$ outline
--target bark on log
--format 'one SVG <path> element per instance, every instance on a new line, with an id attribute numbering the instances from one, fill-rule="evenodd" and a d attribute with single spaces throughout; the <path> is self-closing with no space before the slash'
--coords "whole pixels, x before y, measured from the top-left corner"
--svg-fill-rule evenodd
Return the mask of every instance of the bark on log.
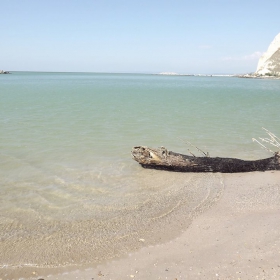
<path id="1" fill-rule="evenodd" d="M 229 173 L 246 172 L 257 171 L 280 170 L 280 152 L 275 153 L 273 157 L 258 160 L 250 161 L 232 158 L 206 157 L 198 157 L 185 155 L 169 151 L 163 147 L 156 149 L 152 149 L 145 146 L 138 146 L 133 148 L 132 153 L 133 158 L 144 168 L 148 168 L 181 172 L 214 172 Z"/>

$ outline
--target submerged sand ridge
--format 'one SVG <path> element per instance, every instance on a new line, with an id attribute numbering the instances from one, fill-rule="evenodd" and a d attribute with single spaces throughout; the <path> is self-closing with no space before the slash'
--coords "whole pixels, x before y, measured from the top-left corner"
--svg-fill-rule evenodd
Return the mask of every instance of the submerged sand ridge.
<path id="1" fill-rule="evenodd" d="M 71 209 L 65 208 L 65 218 L 50 211 L 47 216 L 40 211 L 32 208 L 23 210 L 19 208 L 1 213 L 2 217 L 0 227 L 1 232 L 5 234 L 1 238 L 0 249 L 1 270 L 5 276 L 1 279 L 10 279 L 19 276 L 30 276 L 34 269 L 52 272 L 58 268 L 77 267 L 85 265 L 93 265 L 103 261 L 122 256 L 129 252 L 137 250 L 144 246 L 163 243 L 181 234 L 190 224 L 193 218 L 215 203 L 221 195 L 223 189 L 220 174 L 183 174 L 163 172 L 154 170 L 148 171 L 139 168 L 140 172 L 138 178 L 134 178 L 139 188 L 136 193 L 131 192 L 118 203 L 109 204 L 105 207 L 85 203 L 81 212 L 85 210 L 86 214 L 82 219 L 81 213 L 72 213 Z M 142 171 L 146 173 L 143 177 Z"/>

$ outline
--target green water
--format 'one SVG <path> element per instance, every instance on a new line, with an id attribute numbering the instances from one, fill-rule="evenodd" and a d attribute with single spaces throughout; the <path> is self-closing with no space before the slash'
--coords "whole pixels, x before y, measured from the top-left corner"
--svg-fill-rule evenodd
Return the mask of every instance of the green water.
<path id="1" fill-rule="evenodd" d="M 279 129 L 278 106 L 280 98 L 280 81 L 243 79 L 219 77 L 178 77 L 147 75 L 48 73 L 15 73 L 1 76 L 0 85 L 0 106 L 1 152 L 14 155 L 21 154 L 38 161 L 42 159 L 69 164 L 81 164 L 88 160 L 92 163 L 92 158 L 102 160 L 106 158 L 119 160 L 127 158 L 131 147 L 139 144 L 155 146 L 163 145 L 173 150 L 186 151 L 185 145 L 179 138 L 186 139 L 208 150 L 212 155 L 233 156 L 241 151 L 240 156 L 253 158 L 251 151 L 260 149 L 251 143 L 251 138 L 262 134 L 261 127 L 263 126 L 277 133 Z"/>
<path id="2" fill-rule="evenodd" d="M 188 153 L 188 148 L 197 153 L 184 143 L 184 139 L 209 152 L 211 156 L 237 157 L 247 159 L 252 159 L 271 156 L 250 139 L 265 135 L 260 127 L 264 127 L 280 135 L 279 116 L 280 92 L 280 81 L 270 80 L 241 79 L 230 77 L 190 77 L 124 74 L 64 73 L 40 73 L 14 72 L 12 75 L 0 75 L 0 200 L 1 230 L 4 234 L 1 251 L 3 263 L 11 267 L 24 266 L 28 263 L 37 266 L 55 266 L 59 263 L 68 265 L 73 256 L 73 251 L 63 248 L 69 253 L 61 254 L 55 250 L 66 243 L 75 248 L 77 235 L 97 248 L 100 241 L 106 247 L 107 257 L 112 256 L 109 240 L 117 219 L 118 223 L 114 231 L 117 238 L 139 234 L 139 225 L 143 228 L 151 226 L 148 221 L 150 215 L 169 212 L 177 207 L 182 199 L 190 203 L 184 213 L 190 213 L 206 198 L 211 202 L 221 190 L 219 175 L 171 174 L 143 169 L 131 159 L 130 151 L 133 146 L 142 145 L 154 147 L 164 146 L 176 152 Z M 100 250 L 95 251 L 95 257 L 84 248 L 84 252 L 73 262 L 78 264 L 98 259 Z M 45 251 L 46 255 L 33 259 L 25 250 L 32 246 Z M 156 205 L 151 204 L 143 214 L 139 209 L 155 199 L 155 194 L 158 200 Z M 86 234 L 89 229 L 96 228 L 94 239 Z M 24 252 L 17 257 L 11 246 L 17 247 L 17 252 Z M 58 242 L 50 246 L 47 240 L 53 238 Z M 66 234 L 70 228 L 75 232 L 71 238 Z M 133 229 L 129 228 L 136 216 L 138 217 Z M 107 239 L 101 239 L 101 231 Z M 78 243 L 75 253 L 82 245 Z M 55 256 L 51 262 L 50 256 Z M 59 231 L 62 235 L 57 237 Z"/>

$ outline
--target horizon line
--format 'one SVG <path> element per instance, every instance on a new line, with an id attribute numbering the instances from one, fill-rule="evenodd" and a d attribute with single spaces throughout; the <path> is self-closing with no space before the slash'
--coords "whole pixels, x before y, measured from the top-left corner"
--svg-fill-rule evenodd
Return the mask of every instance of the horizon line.
<path id="1" fill-rule="evenodd" d="M 102 72 L 92 71 L 50 71 L 38 70 L 40 71 L 34 70 L 6 70 L 9 72 L 23 72 L 42 73 L 83 73 L 102 74 L 133 74 L 152 75 L 172 76 L 207 76 L 220 75 L 229 76 L 240 75 L 244 75 L 244 73 L 213 73 L 209 74 L 203 73 L 205 74 L 199 73 L 186 73 L 164 72 L 156 72 L 158 73 L 152 72 L 106 72 L 100 71 Z"/>

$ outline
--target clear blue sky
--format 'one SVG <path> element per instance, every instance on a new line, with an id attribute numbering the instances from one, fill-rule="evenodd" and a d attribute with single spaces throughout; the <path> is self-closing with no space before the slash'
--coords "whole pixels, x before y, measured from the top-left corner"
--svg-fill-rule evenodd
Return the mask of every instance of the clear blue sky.
<path id="1" fill-rule="evenodd" d="M 133 1 L 109 0 L 0 0 L 0 69 L 9 70 L 48 71 L 128 72 L 150 73 L 165 72 L 190 73 L 242 73 L 255 71 L 260 53 L 265 52 L 269 44 L 280 31 L 279 0 L 264 1 L 254 0 L 184 0 L 163 1 L 143 0 Z"/>

